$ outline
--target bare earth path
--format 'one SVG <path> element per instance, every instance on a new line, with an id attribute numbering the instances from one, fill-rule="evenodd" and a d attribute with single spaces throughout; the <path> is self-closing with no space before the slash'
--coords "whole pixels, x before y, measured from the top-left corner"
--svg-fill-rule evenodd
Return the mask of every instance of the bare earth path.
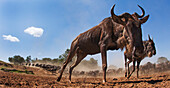
<path id="1" fill-rule="evenodd" d="M 114 77 L 107 78 L 107 82 L 108 81 L 106 84 L 102 84 L 102 78 L 88 77 L 76 77 L 78 78 L 73 77 L 73 83 L 68 83 L 68 78 L 63 77 L 61 81 L 59 82 L 56 81 L 56 76 L 42 76 L 26 74 L 16 73 L 6 72 L 0 71 L 0 88 L 6 88 L 10 87 L 21 88 L 32 88 L 36 87 L 41 88 L 47 88 L 70 87 L 76 87 L 81 88 L 88 87 L 105 87 L 109 88 L 116 87 L 136 87 L 140 88 L 149 87 L 156 87 L 161 88 L 159 87 L 166 88 L 170 88 L 170 75 L 169 77 L 170 72 L 165 72 L 152 74 L 145 76 L 141 76 L 140 79 L 136 79 L 138 78 L 132 76 L 128 81 L 125 77 L 112 78 Z"/>

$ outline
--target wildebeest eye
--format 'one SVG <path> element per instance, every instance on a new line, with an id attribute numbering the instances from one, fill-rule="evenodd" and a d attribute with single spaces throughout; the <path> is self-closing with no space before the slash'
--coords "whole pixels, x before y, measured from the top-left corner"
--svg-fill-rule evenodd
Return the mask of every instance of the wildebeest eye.
<path id="1" fill-rule="evenodd" d="M 152 48 L 153 47 L 149 47 L 150 51 Z"/>

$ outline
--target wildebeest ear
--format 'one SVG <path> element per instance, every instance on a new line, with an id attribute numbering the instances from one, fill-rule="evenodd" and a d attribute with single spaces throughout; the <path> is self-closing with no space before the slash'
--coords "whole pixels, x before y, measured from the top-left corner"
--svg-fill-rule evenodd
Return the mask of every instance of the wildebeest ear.
<path id="1" fill-rule="evenodd" d="M 121 24 L 125 26 L 126 25 L 124 21 L 122 21 L 120 17 L 118 17 L 112 16 L 113 21 L 119 24 Z"/>
<path id="2" fill-rule="evenodd" d="M 150 35 L 148 34 L 149 41 L 151 41 Z"/>
<path id="3" fill-rule="evenodd" d="M 144 18 L 140 19 L 141 24 L 145 23 L 148 19 L 149 17 L 149 15 L 145 16 Z"/>

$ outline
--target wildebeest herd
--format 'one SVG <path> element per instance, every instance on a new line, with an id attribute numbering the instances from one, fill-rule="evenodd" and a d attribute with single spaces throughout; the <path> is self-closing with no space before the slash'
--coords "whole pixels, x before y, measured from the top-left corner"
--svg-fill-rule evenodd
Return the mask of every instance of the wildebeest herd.
<path id="1" fill-rule="evenodd" d="M 169 71 L 170 69 L 170 61 L 166 61 L 168 62 L 160 63 L 156 64 L 156 63 L 147 62 L 146 64 L 140 66 L 140 72 L 138 73 L 145 75 L 150 73 L 151 74 L 157 72 L 162 72 Z M 47 64 L 34 63 L 36 64 L 31 63 L 27 64 L 29 63 L 25 64 L 27 66 L 32 66 L 41 68 L 50 72 L 54 75 L 61 71 L 61 68 L 62 67 L 53 65 Z M 102 76 L 102 71 L 100 70 L 83 71 L 80 71 L 74 70 L 73 73 L 73 75 L 77 77 L 80 76 L 90 76 L 95 77 Z M 120 68 L 111 68 L 106 71 L 107 75 L 112 76 L 122 76 L 125 72 L 126 74 L 126 69 Z M 65 74 L 69 74 L 68 70 L 69 69 L 65 70 Z M 129 70 L 133 70 L 133 66 L 131 66 L 130 65 Z"/>
<path id="2" fill-rule="evenodd" d="M 53 73 L 57 73 L 55 72 L 60 69 L 62 68 L 59 66 L 52 65 L 48 64 L 44 64 L 36 63 L 35 64 L 31 63 L 27 63 L 24 65 L 29 66 L 33 66 L 42 68 Z"/>

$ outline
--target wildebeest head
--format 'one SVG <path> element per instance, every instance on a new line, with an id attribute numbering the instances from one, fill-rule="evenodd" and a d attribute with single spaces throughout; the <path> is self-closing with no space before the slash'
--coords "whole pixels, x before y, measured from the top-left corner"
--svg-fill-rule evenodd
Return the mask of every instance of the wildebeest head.
<path id="1" fill-rule="evenodd" d="M 145 41 L 144 45 L 146 52 L 147 56 L 150 57 L 151 57 L 156 54 L 156 50 L 154 40 L 153 42 L 153 38 L 152 40 L 148 34 L 148 36 L 149 40 L 147 41 Z"/>
<path id="2" fill-rule="evenodd" d="M 142 54 L 144 49 L 142 39 L 142 37 L 141 24 L 145 23 L 148 20 L 149 16 L 150 15 L 148 15 L 143 18 L 142 18 L 145 14 L 145 12 L 143 8 L 138 5 L 141 10 L 142 10 L 143 14 L 141 16 L 136 13 L 132 14 L 132 15 L 128 13 L 124 13 L 124 14 L 118 16 L 114 14 L 114 9 L 115 5 L 114 4 L 111 10 L 111 13 L 113 21 L 118 23 L 119 24 L 123 25 L 125 29 L 127 32 L 128 36 L 130 39 L 129 44 L 131 45 L 131 49 L 135 47 L 135 53 L 136 55 L 141 54 Z M 140 18 L 142 19 L 139 19 Z"/>

